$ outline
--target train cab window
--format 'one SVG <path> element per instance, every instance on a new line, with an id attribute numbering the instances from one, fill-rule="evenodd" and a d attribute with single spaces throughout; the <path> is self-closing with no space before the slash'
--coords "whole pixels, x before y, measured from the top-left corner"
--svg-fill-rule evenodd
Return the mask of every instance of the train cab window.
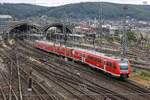
<path id="1" fill-rule="evenodd" d="M 126 59 L 122 59 L 118 61 L 120 66 L 120 69 L 123 70 L 128 70 L 128 60 Z"/>
<path id="2" fill-rule="evenodd" d="M 120 69 L 123 70 L 128 70 L 128 65 L 120 65 Z"/>

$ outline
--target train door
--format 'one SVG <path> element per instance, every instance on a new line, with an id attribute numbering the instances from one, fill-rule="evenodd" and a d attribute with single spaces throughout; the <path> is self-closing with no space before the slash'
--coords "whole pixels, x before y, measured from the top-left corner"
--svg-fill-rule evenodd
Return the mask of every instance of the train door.
<path id="1" fill-rule="evenodd" d="M 104 71 L 108 70 L 107 69 L 107 65 L 105 64 L 107 64 L 107 60 L 104 59 L 103 64 Z"/>
<path id="2" fill-rule="evenodd" d="M 73 49 L 69 48 L 68 49 L 68 55 L 71 59 L 72 57 L 72 53 Z"/>
<path id="3" fill-rule="evenodd" d="M 70 52 L 70 57 L 73 58 L 73 49 L 71 49 Z"/>
<path id="4" fill-rule="evenodd" d="M 75 50 L 73 48 L 72 53 L 72 57 L 74 61 L 75 59 Z"/>
<path id="5" fill-rule="evenodd" d="M 74 50 L 73 52 L 73 56 L 76 60 L 80 60 L 80 55 L 79 51 Z"/>
<path id="6" fill-rule="evenodd" d="M 116 70 L 117 66 L 115 62 L 112 62 L 112 72 L 115 73 L 116 73 Z"/>
<path id="7" fill-rule="evenodd" d="M 110 72 L 113 72 L 114 71 L 113 66 L 113 64 L 111 60 L 109 63 Z"/>
<path id="8" fill-rule="evenodd" d="M 85 54 L 83 53 L 81 53 L 82 62 L 85 62 Z"/>

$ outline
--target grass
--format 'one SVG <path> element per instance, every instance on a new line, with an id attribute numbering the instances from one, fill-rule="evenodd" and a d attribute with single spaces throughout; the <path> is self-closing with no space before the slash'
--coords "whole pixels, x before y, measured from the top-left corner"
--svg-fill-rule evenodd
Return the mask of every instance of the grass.
<path id="1" fill-rule="evenodd" d="M 146 71 L 142 71 L 141 70 L 140 75 L 142 79 L 150 81 L 150 72 Z"/>
<path id="2" fill-rule="evenodd" d="M 146 70 L 137 69 L 133 69 L 133 71 L 130 77 L 130 79 L 145 86 L 146 86 L 150 87 L 150 71 Z"/>
<path id="3" fill-rule="evenodd" d="M 150 49 L 150 44 L 146 44 L 148 45 L 145 45 L 145 48 Z"/>

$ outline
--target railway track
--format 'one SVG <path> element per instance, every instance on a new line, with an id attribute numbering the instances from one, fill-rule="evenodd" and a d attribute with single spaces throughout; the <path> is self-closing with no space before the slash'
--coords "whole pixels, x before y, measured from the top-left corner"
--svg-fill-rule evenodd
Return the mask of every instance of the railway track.
<path id="1" fill-rule="evenodd" d="M 68 85 L 74 89 L 81 92 L 82 94 L 86 95 L 86 93 L 83 93 L 82 91 L 75 89 L 78 88 L 78 87 L 75 88 L 75 87 L 72 86 L 67 83 L 68 81 L 66 82 L 66 79 L 68 80 L 70 78 L 69 82 L 71 82 L 73 79 L 72 76 L 71 77 L 67 77 L 65 78 L 65 81 L 63 81 L 64 79 L 63 79 L 65 76 L 61 76 L 60 74 L 59 77 L 57 75 L 58 75 L 58 73 L 54 73 L 53 77 L 55 77 L 56 78 L 56 76 L 57 76 L 57 81 L 59 79 L 60 81 L 63 81 L 63 83 L 64 83 Z M 49 75 L 52 76 L 52 74 L 49 73 L 50 72 L 52 73 L 51 70 L 48 70 L 46 69 L 46 71 L 49 71 L 47 73 L 49 73 L 49 74 L 46 75 L 46 76 L 49 76 Z M 78 81 L 76 80 L 74 81 L 74 83 L 76 83 L 77 84 L 77 87 L 79 85 L 79 83 L 78 84 L 79 80 Z M 42 73 L 42 69 L 39 70 L 40 73 L 45 74 L 46 72 L 44 72 Z M 65 72 L 60 70 L 59 74 L 61 72 L 61 73 L 64 73 Z M 57 66 L 55 65 L 55 66 L 53 66 L 53 68 L 56 68 Z M 58 69 L 54 69 L 54 70 L 58 70 Z M 38 69 L 35 69 L 38 70 Z M 44 68 L 44 66 L 43 67 Z M 60 78 L 62 78 L 60 79 Z M 57 83 L 57 84 L 59 84 Z M 91 99 L 92 100 L 92 98 Z M 37 65 L 36 65 L 37 66 Z M 40 67 L 40 66 L 39 66 Z M 65 73 L 66 74 L 66 73 Z M 72 74 L 72 73 L 71 73 Z M 54 76 L 55 75 L 55 76 Z M 51 79 L 52 80 L 52 79 Z M 76 82 L 77 81 L 77 82 Z M 72 83 L 73 83 L 73 82 Z M 94 100 L 95 100 L 95 99 Z"/>
<path id="2" fill-rule="evenodd" d="M 6 83 L 4 83 L 5 88 L 3 90 L 2 88 L 3 94 L 3 99 L 6 100 L 4 99 L 8 100 L 10 97 L 9 96 L 9 95 L 13 96 L 11 98 L 16 99 L 14 100 L 19 100 L 17 96 L 17 94 L 15 90 L 14 89 L 14 88 L 11 89 L 12 93 L 13 94 L 7 94 L 10 92 L 8 90 L 10 89 L 8 89 L 10 85 L 9 84 L 8 80 L 9 80 L 4 72 L 0 71 L 1 76 L 5 79 L 2 81 Z M 7 91 L 6 92 L 6 90 L 7 90 Z"/>
<path id="3" fill-rule="evenodd" d="M 3 99 L 8 99 L 6 100 L 13 98 L 14 100 L 18 100 L 20 99 L 16 96 L 18 95 L 17 92 L 16 88 L 18 87 L 14 86 L 13 85 L 11 82 L 12 81 L 10 77 L 8 76 L 11 75 L 7 73 L 10 73 L 2 70 L 0 70 L 0 73 L 3 81 L 1 82 L 3 82 L 3 86 L 6 88 L 4 90 L 2 86 L 3 94 Z M 7 58 L 3 56 L 5 55 L 0 54 L 1 58 L 2 58 L 6 59 Z M 7 64 L 10 65 L 9 61 L 7 61 Z M 10 70 L 8 67 L 6 68 L 9 70 Z"/>
<path id="4" fill-rule="evenodd" d="M 142 90 L 141 87 L 140 90 Z M 72 66 L 73 66 L 73 65 L 72 64 Z M 76 67 L 77 67 L 77 66 L 76 65 Z M 81 67 L 80 66 L 80 68 L 81 68 Z M 133 85 L 133 87 L 134 87 L 134 86 Z M 144 92 L 144 91 L 143 90 L 143 92 Z"/>
<path id="5" fill-rule="evenodd" d="M 66 89 L 65 90 L 69 91 L 69 93 L 70 93 L 75 96 L 74 93 L 73 93 L 70 90 L 66 88 L 67 86 L 64 87 L 64 86 L 63 86 L 61 84 L 57 82 L 59 80 L 57 79 L 57 81 L 55 81 L 55 84 L 59 84 L 59 86 L 60 86 Z M 39 74 L 39 72 L 43 75 L 45 74 L 45 72 L 41 73 L 42 69 L 41 69 L 38 71 Z M 54 81 L 54 79 L 51 79 L 49 77 L 47 77 L 49 80 Z M 73 89 L 77 90 L 76 88 L 73 87 L 73 86 L 71 86 Z M 40 69 L 37 67 L 36 70 Z M 36 76 L 41 76 L 41 75 L 36 75 Z M 30 63 L 30 64 L 33 64 L 33 63 Z M 48 76 L 51 74 L 47 75 Z M 33 68 L 35 68 L 35 66 Z M 55 75 L 56 75 L 56 72 Z M 64 83 L 67 84 L 67 83 Z M 79 99 L 78 97 L 76 96 Z M 31 66 L 31 65 L 30 66 Z M 36 65 L 37 66 L 37 65 Z M 38 66 L 39 66 L 39 65 Z M 44 68 L 44 67 L 43 67 Z M 45 75 L 46 76 L 46 75 Z M 52 75 L 51 75 L 52 76 Z M 55 79 L 56 80 L 56 79 Z M 78 90 L 79 91 L 79 90 Z M 80 98 L 81 99 L 81 98 Z M 92 100 L 92 99 L 91 99 Z"/>
<path id="6" fill-rule="evenodd" d="M 33 86 L 32 87 L 33 91 L 35 92 L 37 97 L 39 97 L 40 100 L 62 100 L 57 98 L 53 95 L 54 93 L 50 92 L 53 91 L 49 89 L 51 91 L 49 91 L 48 92 L 48 87 L 43 84 L 39 82 L 38 83 L 38 79 L 37 81 L 35 77 L 35 79 L 33 78 L 32 77 L 33 82 Z M 23 77 L 28 75 L 28 73 L 23 69 L 21 69 L 22 74 L 25 74 L 21 77 L 25 80 L 25 82 L 28 77 Z"/>
<path id="7" fill-rule="evenodd" d="M 34 81 L 34 85 L 36 85 L 36 87 L 34 88 L 34 91 L 37 95 L 35 95 L 39 97 L 39 100 L 57 100 L 57 99 L 46 99 L 46 93 L 48 93 L 46 92 L 46 88 L 45 89 L 43 89 L 44 88 L 43 85 L 40 85 L 39 83 L 37 83 L 37 81 Z M 9 55 L 9 53 L 7 54 L 4 53 L 5 54 L 5 59 L 7 57 L 7 59 L 11 60 L 11 62 L 13 62 L 14 65 L 17 66 L 17 64 L 15 60 L 17 59 L 13 58 L 14 56 L 13 55 Z M 18 96 L 18 94 L 15 95 L 16 98 L 15 100 L 22 100 L 20 99 L 20 96 Z M 27 83 L 27 80 L 24 78 L 25 76 L 23 76 L 21 75 L 21 77 L 24 80 L 24 82 L 26 82 Z M 42 90 L 43 89 L 43 91 L 45 92 L 44 96 L 40 93 Z M 17 68 L 13 68 L 14 72 L 16 71 L 17 72 Z M 4 75 L 4 73 L 3 73 L 3 78 L 5 76 L 5 78 L 6 78 L 6 75 Z M 16 86 L 16 88 L 19 87 L 19 85 L 16 85 L 14 84 Z M 5 79 L 5 81 L 8 81 L 9 79 Z M 22 99 L 23 99 L 23 94 L 22 94 Z M 33 99 L 31 94 L 31 97 Z M 24 99 L 26 100 L 24 96 Z M 20 91 L 20 89 L 18 89 Z M 37 98 L 36 100 L 38 100 Z M 27 89 L 27 88 L 24 88 Z M 14 92 L 14 89 L 13 92 Z M 20 83 L 20 84 L 22 84 Z M 39 88 L 37 89 L 37 88 Z M 41 91 L 39 92 L 39 91 Z M 3 97 L 4 98 L 4 96 Z M 7 51 L 7 50 L 6 50 Z M 2 73 L 1 73 L 2 74 Z M 14 80 L 14 79 L 13 79 Z M 41 87 L 42 86 L 42 87 Z M 7 92 L 8 93 L 8 92 Z M 19 94 L 20 95 L 20 94 Z M 25 95 L 26 96 L 26 95 Z"/>
<path id="8" fill-rule="evenodd" d="M 3 100 L 7 100 L 8 97 L 7 96 L 5 93 L 6 93 L 5 90 L 7 90 L 3 88 L 6 87 L 5 83 L 1 82 L 1 88 L 0 86 L 1 95 L 1 99 Z M 1 73 L 1 77 L 4 77 L 2 75 Z M 0 79 L 4 81 L 2 78 Z"/>
<path id="9" fill-rule="evenodd" d="M 104 93 L 109 93 L 110 94 L 109 97 L 111 97 L 112 99 L 117 100 L 116 98 L 120 97 L 120 98 L 123 98 L 124 100 L 127 100 L 125 97 L 122 97 L 121 95 L 118 94 L 113 92 L 113 91 L 111 91 L 105 88 L 103 88 L 101 87 L 101 88 L 100 87 L 97 89 L 97 87 L 94 88 L 92 91 L 96 91 L 97 92 L 97 91 L 100 91 L 98 89 L 101 89 L 101 91 L 106 91 L 103 93 L 104 96 Z M 53 65 L 54 66 L 53 68 L 56 68 L 56 65 L 55 66 Z M 101 92 L 98 92 L 99 94 L 101 94 Z M 72 74 L 71 71 L 70 74 Z M 112 94 L 115 94 L 115 95 L 112 95 Z M 115 98 L 113 96 L 116 96 Z M 58 69 L 56 69 L 57 71 Z M 67 71 L 66 69 L 65 71 Z M 84 79 L 82 79 L 83 81 Z M 88 88 L 89 86 L 87 86 Z M 88 81 L 86 80 L 88 82 L 89 80 Z M 97 91 L 96 90 L 97 89 Z M 63 69 L 64 70 L 64 69 Z M 79 81 L 79 80 L 78 80 Z M 66 84 L 66 83 L 65 83 Z M 93 88 L 93 87 L 92 87 Z M 95 90 L 94 89 L 95 89 Z M 106 90 L 107 90 L 107 91 Z M 110 93 L 111 93 L 111 94 Z M 106 96 L 106 95 L 105 95 Z M 111 95 L 111 96 L 110 95 Z"/>
<path id="10" fill-rule="evenodd" d="M 76 70 L 81 71 L 80 69 L 82 69 L 83 65 L 82 67 L 76 64 L 67 63 L 63 60 L 58 59 L 57 57 L 51 56 L 49 55 L 51 54 L 44 53 L 38 50 L 31 48 L 33 47 L 28 48 L 30 47 L 23 47 L 26 48 L 23 52 L 23 49 L 22 52 L 23 54 L 33 56 L 33 58 L 37 60 L 37 61 L 42 63 L 43 64 L 43 68 L 41 68 L 41 67 L 37 65 L 33 65 L 37 67 L 38 72 L 39 72 L 43 75 L 48 79 L 50 75 L 54 78 L 50 80 L 58 80 L 62 82 L 62 84 L 72 85 L 73 87 L 77 88 L 77 84 L 81 83 L 82 84 L 83 84 L 83 80 L 85 81 L 84 83 L 84 85 L 86 85 L 86 87 L 89 87 L 88 90 L 92 91 L 96 92 L 94 93 L 101 91 L 102 94 L 106 94 L 104 97 L 106 96 L 107 97 L 115 100 L 119 100 L 121 99 L 124 100 L 129 100 L 131 99 L 127 98 L 123 95 L 117 94 L 113 92 L 115 91 L 111 91 L 103 87 L 104 88 L 100 87 L 99 88 L 100 84 L 99 86 L 97 83 L 98 87 L 93 87 L 93 85 L 96 86 L 94 82 L 89 84 L 90 81 L 91 83 L 91 80 L 88 80 L 87 81 L 83 79 L 81 78 L 83 77 L 78 77 L 81 75 L 74 75 L 76 76 L 69 78 L 71 77 L 67 77 L 71 74 L 76 74 L 71 72 L 73 71 L 70 71 L 64 68 L 70 67 L 70 65 L 72 69 Z M 42 69 L 46 66 L 50 68 L 52 68 L 52 65 L 54 69 L 49 70 L 47 69 Z M 56 70 L 59 70 L 54 68 L 59 68 L 60 70 L 60 65 L 62 65 L 63 69 L 57 72 Z M 55 60 L 48 60 L 51 59 L 54 58 L 57 62 L 57 65 L 56 62 L 53 63 L 51 62 Z M 45 57 L 48 58 L 50 59 L 45 59 Z M 64 73 L 60 75 L 59 74 L 59 73 Z M 30 51 L 30 53 L 28 52 L 27 54 L 27 51 Z M 54 74 L 50 74 L 50 72 L 53 73 Z M 119 95 L 120 97 L 120 99 L 118 98 Z M 52 70 L 55 72 L 51 72 Z M 102 91 L 106 91 L 104 92 L 102 93 Z M 112 84 L 114 82 L 113 80 Z M 132 86 L 133 88 L 135 87 L 133 86 Z M 97 95 L 99 93 L 95 94 Z M 67 74 L 70 73 L 69 75 Z M 117 96 L 117 98 L 115 97 L 116 96 Z M 87 85 L 86 83 L 87 83 L 88 83 Z M 114 95 L 114 99 L 113 97 Z M 32 54 L 33 53 L 35 54 Z M 70 84 L 67 84 L 68 83 Z"/>

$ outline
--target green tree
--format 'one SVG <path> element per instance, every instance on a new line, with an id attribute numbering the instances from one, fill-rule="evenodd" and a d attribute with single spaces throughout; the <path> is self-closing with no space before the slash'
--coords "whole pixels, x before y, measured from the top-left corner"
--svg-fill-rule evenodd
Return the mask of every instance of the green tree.
<path id="1" fill-rule="evenodd" d="M 129 42 L 136 42 L 137 40 L 135 32 L 133 32 L 130 30 L 128 30 L 127 33 L 127 37 Z"/>

